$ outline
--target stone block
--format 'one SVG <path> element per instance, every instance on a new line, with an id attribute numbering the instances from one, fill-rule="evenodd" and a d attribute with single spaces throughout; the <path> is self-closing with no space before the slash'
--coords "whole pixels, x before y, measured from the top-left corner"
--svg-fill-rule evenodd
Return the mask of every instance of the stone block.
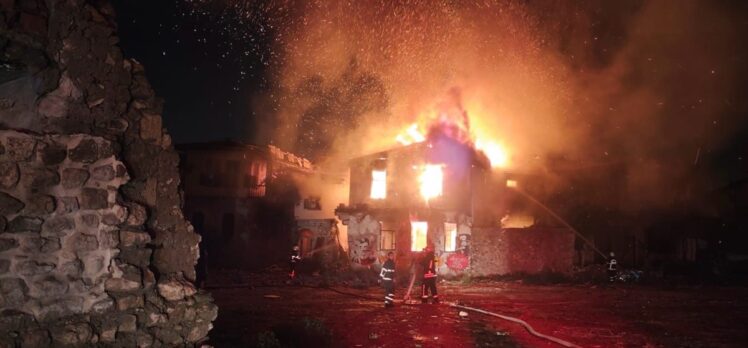
<path id="1" fill-rule="evenodd" d="M 144 303 L 143 296 L 137 295 L 126 296 L 120 297 L 116 299 L 116 305 L 118 310 L 123 311 L 134 308 L 138 308 L 143 307 Z"/>
<path id="2" fill-rule="evenodd" d="M 123 262 L 138 266 L 146 266 L 150 263 L 151 253 L 151 249 L 137 248 L 121 248 L 120 252 L 116 257 Z"/>
<path id="3" fill-rule="evenodd" d="M 69 150 L 68 156 L 72 161 L 86 163 L 93 163 L 99 159 L 99 152 L 97 142 L 91 139 L 84 139 L 74 148 Z"/>
<path id="4" fill-rule="evenodd" d="M 4 308 L 11 307 L 15 307 L 25 303 L 28 293 L 28 287 L 22 278 L 0 278 L 0 302 L 0 307 Z"/>
<path id="5" fill-rule="evenodd" d="M 81 215 L 81 221 L 84 226 L 93 228 L 97 228 L 99 224 L 100 220 L 98 215 L 94 214 L 85 214 Z"/>
<path id="6" fill-rule="evenodd" d="M 3 215 L 7 216 L 15 214 L 21 211 L 25 206 L 23 202 L 16 198 L 4 192 L 0 192 L 0 215 Z"/>
<path id="7" fill-rule="evenodd" d="M 19 244 L 17 240 L 12 238 L 0 238 L 0 252 L 2 252 L 17 248 Z"/>
<path id="8" fill-rule="evenodd" d="M 138 281 L 122 278 L 111 278 L 106 280 L 105 287 L 106 291 L 111 292 L 130 292 L 138 290 L 141 288 L 141 283 Z"/>
<path id="9" fill-rule="evenodd" d="M 81 346 L 89 343 L 93 335 L 93 331 L 89 323 L 83 322 L 79 323 L 71 323 L 53 326 L 50 331 L 55 346 Z"/>
<path id="10" fill-rule="evenodd" d="M 83 268 L 83 263 L 79 258 L 74 260 L 63 263 L 59 270 L 61 274 L 62 274 L 71 279 L 78 279 L 82 276 Z"/>
<path id="11" fill-rule="evenodd" d="M 91 310 L 95 312 L 96 313 L 103 313 L 107 311 L 108 311 L 114 307 L 114 300 L 111 298 L 107 297 L 97 302 L 92 305 Z"/>
<path id="12" fill-rule="evenodd" d="M 38 149 L 41 158 L 43 163 L 48 166 L 57 165 L 61 163 L 66 159 L 67 155 L 67 150 L 64 146 L 54 142 L 52 143 L 43 143 L 39 144 Z"/>
<path id="13" fill-rule="evenodd" d="M 40 348 L 49 347 L 51 344 L 50 334 L 49 331 L 41 329 L 34 329 L 23 332 L 21 336 L 21 347 L 27 348 Z"/>
<path id="14" fill-rule="evenodd" d="M 154 330 L 155 336 L 157 339 L 167 346 L 175 346 L 179 345 L 182 341 L 182 337 L 180 336 L 178 332 L 168 328 L 158 328 Z"/>
<path id="15" fill-rule="evenodd" d="M 40 280 L 33 283 L 33 285 L 40 293 L 44 294 L 45 300 L 49 298 L 59 298 L 66 294 L 69 288 L 69 283 L 61 281 L 51 276 L 47 276 Z"/>
<path id="16" fill-rule="evenodd" d="M 167 322 L 167 319 L 165 315 L 161 313 L 155 312 L 150 312 L 146 317 L 146 321 L 145 326 L 148 327 L 158 326 Z"/>
<path id="17" fill-rule="evenodd" d="M 54 235 L 62 233 L 66 231 L 74 230 L 76 226 L 75 222 L 72 217 L 64 216 L 57 216 L 46 220 L 42 226 L 42 230 L 44 234 L 54 234 Z"/>
<path id="18" fill-rule="evenodd" d="M 79 233 L 74 237 L 73 246 L 74 250 L 79 252 L 82 251 L 92 251 L 98 249 L 99 245 L 98 240 L 95 235 L 90 235 Z"/>
<path id="19" fill-rule="evenodd" d="M 4 259 L 0 259 L 0 275 L 4 275 L 9 271 L 11 262 L 9 261 L 11 260 Z"/>
<path id="20" fill-rule="evenodd" d="M 115 177 L 115 172 L 111 165 L 104 165 L 94 168 L 92 171 L 92 178 L 98 181 L 107 182 L 113 180 Z"/>
<path id="21" fill-rule="evenodd" d="M 210 322 L 201 322 L 193 326 L 187 333 L 186 338 L 189 342 L 197 342 L 205 338 L 213 327 Z"/>
<path id="22" fill-rule="evenodd" d="M 36 144 L 36 140 L 31 138 L 23 137 L 24 138 L 16 137 L 9 137 L 6 147 L 6 155 L 9 160 L 17 162 L 21 161 L 25 161 L 31 158 L 32 154 L 33 155 Z"/>
<path id="23" fill-rule="evenodd" d="M 30 186 L 33 192 L 37 192 L 48 189 L 59 184 L 60 182 L 60 177 L 57 171 L 46 169 L 37 169 L 32 172 L 33 177 Z"/>
<path id="24" fill-rule="evenodd" d="M 19 169 L 17 164 L 12 162 L 0 162 L 0 188 L 9 189 L 14 187 L 18 182 L 20 178 L 20 174 Z"/>
<path id="25" fill-rule="evenodd" d="M 51 253 L 57 251 L 61 249 L 61 243 L 59 238 L 55 237 L 52 237 L 48 238 L 43 238 L 41 247 L 39 249 L 40 252 L 45 253 Z"/>
<path id="26" fill-rule="evenodd" d="M 156 143 L 160 142 L 161 138 L 162 130 L 162 121 L 160 115 L 144 114 L 140 121 L 140 135 L 142 139 L 147 140 L 155 141 Z"/>
<path id="27" fill-rule="evenodd" d="M 56 268 L 56 264 L 45 262 L 39 262 L 30 260 L 20 262 L 16 266 L 16 272 L 21 275 L 26 276 L 31 276 L 42 275 L 47 274 Z"/>
<path id="28" fill-rule="evenodd" d="M 119 235 L 120 237 L 120 242 L 123 247 L 143 246 L 150 242 L 151 238 L 149 234 L 145 231 L 133 230 L 128 230 L 124 229 L 120 231 Z"/>
<path id="29" fill-rule="evenodd" d="M 89 210 L 106 209 L 108 206 L 108 193 L 105 189 L 89 188 L 83 188 L 81 191 L 81 195 L 79 201 L 82 209 L 91 209 Z"/>
<path id="30" fill-rule="evenodd" d="M 169 301 L 178 301 L 190 296 L 194 295 L 196 292 L 195 286 L 187 281 L 174 279 L 175 280 L 170 280 L 159 282 L 157 286 L 159 294 L 164 298 Z"/>
<path id="31" fill-rule="evenodd" d="M 102 222 L 106 225 L 113 226 L 118 225 L 125 222 L 127 217 L 128 213 L 127 209 L 123 206 L 116 204 L 110 209 L 110 211 L 105 213 L 102 217 Z"/>
<path id="32" fill-rule="evenodd" d="M 57 207 L 58 205 L 58 212 L 62 214 L 72 213 L 79 210 L 80 206 L 77 197 L 59 197 Z"/>
<path id="33" fill-rule="evenodd" d="M 119 240 L 118 235 L 118 230 L 101 230 L 100 233 L 100 247 L 103 249 L 113 249 L 118 247 Z"/>
<path id="34" fill-rule="evenodd" d="M 154 337 L 149 334 L 145 332 L 139 331 L 136 334 L 136 344 L 138 348 L 145 348 L 152 347 L 154 343 Z"/>
<path id="35" fill-rule="evenodd" d="M 79 168 L 66 168 L 62 170 L 61 180 L 61 184 L 64 188 L 68 189 L 72 189 L 81 187 L 85 184 L 89 177 L 89 173 L 87 170 Z"/>
<path id="36" fill-rule="evenodd" d="M 128 225 L 133 226 L 138 226 L 142 225 L 146 222 L 147 218 L 147 212 L 145 207 L 139 204 L 135 203 L 129 203 L 128 206 L 129 215 L 126 221 Z"/>
<path id="37" fill-rule="evenodd" d="M 4 232 L 6 229 L 7 225 L 7 221 L 5 217 L 0 215 L 0 233 Z"/>
<path id="38" fill-rule="evenodd" d="M 25 216 L 19 216 L 8 222 L 7 230 L 10 232 L 41 232 L 42 225 L 43 221 L 41 218 Z"/>
<path id="39" fill-rule="evenodd" d="M 120 317 L 118 329 L 119 332 L 135 332 L 137 329 L 137 317 L 132 314 L 125 314 Z"/>
<path id="40" fill-rule="evenodd" d="M 56 205 L 56 201 L 54 197 L 47 195 L 34 195 L 29 199 L 24 211 L 24 214 L 35 216 L 44 216 L 50 214 L 55 211 Z"/>

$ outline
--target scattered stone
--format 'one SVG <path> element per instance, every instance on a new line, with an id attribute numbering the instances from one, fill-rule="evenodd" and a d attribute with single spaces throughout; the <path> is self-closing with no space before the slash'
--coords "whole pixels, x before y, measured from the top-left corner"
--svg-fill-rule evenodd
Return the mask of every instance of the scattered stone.
<path id="1" fill-rule="evenodd" d="M 92 170 L 92 178 L 95 180 L 104 182 L 113 180 L 115 176 L 115 172 L 111 165 L 105 165 L 97 167 Z"/>
<path id="2" fill-rule="evenodd" d="M 29 138 L 9 137 L 6 150 L 6 155 L 10 160 L 15 162 L 28 160 L 34 152 L 34 149 L 36 144 L 36 140 Z"/>
<path id="3" fill-rule="evenodd" d="M 7 228 L 8 232 L 27 232 L 25 231 L 34 232 L 40 232 L 42 225 L 43 221 L 41 218 L 24 216 L 18 216 L 9 222 Z"/>
<path id="4" fill-rule="evenodd" d="M 90 139 L 83 139 L 76 147 L 70 150 L 68 155 L 71 160 L 77 162 L 88 163 L 92 163 L 96 161 L 99 157 L 97 144 L 94 140 Z"/>
<path id="5" fill-rule="evenodd" d="M 23 202 L 8 194 L 0 191 L 0 215 L 4 215 L 7 216 L 15 214 L 21 211 L 25 206 Z"/>
<path id="6" fill-rule="evenodd" d="M 0 238 L 0 252 L 2 252 L 16 248 L 20 245 L 19 244 L 17 240 L 10 238 Z"/>
<path id="7" fill-rule="evenodd" d="M 106 209 L 108 206 L 108 193 L 105 189 L 89 188 L 83 188 L 81 194 L 80 201 L 80 205 L 82 209 L 89 209 L 93 210 L 102 209 Z"/>
<path id="8" fill-rule="evenodd" d="M 89 174 L 87 170 L 78 168 L 65 168 L 62 172 L 62 176 L 61 183 L 64 188 L 69 189 L 79 188 L 85 184 L 89 177 Z"/>
<path id="9" fill-rule="evenodd" d="M 9 189 L 14 187 L 18 182 L 20 178 L 19 168 L 17 164 L 12 162 L 0 162 L 0 188 Z"/>
<path id="10" fill-rule="evenodd" d="M 160 282 L 157 286 L 159 294 L 164 298 L 169 301 L 178 301 L 190 296 L 194 295 L 196 291 L 195 287 L 190 283 L 184 280 L 178 280 L 176 279 L 163 282 Z"/>

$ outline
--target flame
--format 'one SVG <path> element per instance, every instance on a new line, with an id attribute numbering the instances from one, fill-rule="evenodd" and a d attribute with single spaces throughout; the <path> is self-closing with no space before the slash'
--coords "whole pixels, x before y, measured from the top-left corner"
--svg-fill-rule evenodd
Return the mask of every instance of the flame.
<path id="1" fill-rule="evenodd" d="M 502 168 L 506 167 L 509 163 L 509 156 L 506 148 L 499 143 L 491 140 L 476 139 L 475 144 L 475 148 L 483 152 L 488 158 L 492 168 Z"/>
<path id="2" fill-rule="evenodd" d="M 442 195 L 443 187 L 443 164 L 425 164 L 419 177 L 420 191 L 423 198 L 427 201 L 431 199 Z"/>
<path id="3" fill-rule="evenodd" d="M 414 143 L 418 143 L 422 142 L 426 140 L 426 136 L 421 131 L 417 123 L 412 123 L 403 133 L 397 134 L 396 141 L 402 145 L 406 146 Z"/>
<path id="4" fill-rule="evenodd" d="M 370 198 L 375 199 L 386 199 L 386 170 L 372 170 L 372 181 L 371 185 Z"/>

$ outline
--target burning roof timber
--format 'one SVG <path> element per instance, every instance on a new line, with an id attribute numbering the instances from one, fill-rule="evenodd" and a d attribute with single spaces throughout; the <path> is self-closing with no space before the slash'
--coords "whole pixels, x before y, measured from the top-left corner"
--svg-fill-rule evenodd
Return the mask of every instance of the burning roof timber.
<path id="1" fill-rule="evenodd" d="M 309 172 L 317 170 L 310 160 L 289 152 L 285 151 L 273 145 L 253 145 L 231 140 L 225 140 L 225 141 L 183 144 L 176 146 L 178 150 L 183 152 L 196 151 L 247 151 L 252 152 L 261 156 L 268 160 L 273 161 L 274 164 L 282 166 L 286 168 Z"/>

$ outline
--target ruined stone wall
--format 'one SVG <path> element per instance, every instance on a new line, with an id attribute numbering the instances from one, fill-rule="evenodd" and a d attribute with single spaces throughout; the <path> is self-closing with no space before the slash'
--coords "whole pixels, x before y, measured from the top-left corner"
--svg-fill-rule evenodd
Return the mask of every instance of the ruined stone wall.
<path id="1" fill-rule="evenodd" d="M 572 271 L 574 252 L 574 235 L 571 230 L 560 228 L 538 228 L 516 229 L 474 228 L 472 232 L 470 275 L 479 276 L 520 274 L 538 274 L 549 273 L 568 274 Z"/>
<path id="2" fill-rule="evenodd" d="M 1 0 L 0 5 L 0 347 L 91 346 L 192 346 L 205 338 L 218 311 L 208 294 L 196 291 L 193 285 L 199 238 L 182 215 L 177 155 L 161 123 L 161 105 L 146 80 L 143 69 L 137 62 L 123 58 L 114 31 L 113 12 L 105 1 L 63 0 Z"/>

